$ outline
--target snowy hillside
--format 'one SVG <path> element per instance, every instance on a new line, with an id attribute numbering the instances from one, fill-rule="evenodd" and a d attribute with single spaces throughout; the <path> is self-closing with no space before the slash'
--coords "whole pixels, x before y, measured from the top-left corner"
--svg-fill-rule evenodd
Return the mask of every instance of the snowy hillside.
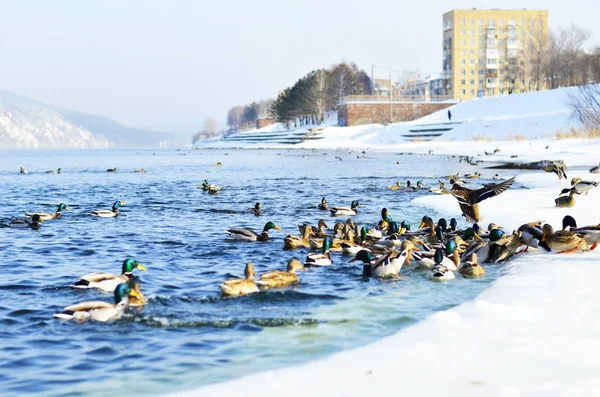
<path id="1" fill-rule="evenodd" d="M 59 108 L 24 97 L 0 90 L 0 148 L 145 148 L 174 147 L 182 143 L 180 138 L 164 133 L 127 127 L 103 116 L 87 114 Z"/>

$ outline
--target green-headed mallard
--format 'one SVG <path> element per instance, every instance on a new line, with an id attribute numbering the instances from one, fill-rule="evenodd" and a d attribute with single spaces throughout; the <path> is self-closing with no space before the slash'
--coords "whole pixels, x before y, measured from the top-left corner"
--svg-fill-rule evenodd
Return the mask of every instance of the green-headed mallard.
<path id="1" fill-rule="evenodd" d="M 78 321 L 85 321 L 89 320 L 103 322 L 113 321 L 119 319 L 129 306 L 129 298 L 130 294 L 137 295 L 136 291 L 131 289 L 128 283 L 124 283 L 117 286 L 114 292 L 114 297 L 115 303 L 113 304 L 103 301 L 89 301 L 65 307 L 63 312 L 55 313 L 54 317 L 67 320 L 74 319 Z"/>
<path id="2" fill-rule="evenodd" d="M 111 169 L 107 169 L 106 172 L 117 172 L 117 168 L 115 167 Z"/>
<path id="3" fill-rule="evenodd" d="M 34 214 L 30 219 L 26 218 L 16 219 L 11 220 L 8 224 L 9 227 L 14 228 L 30 228 L 36 230 L 40 228 L 42 223 L 44 222 L 38 214 Z"/>
<path id="4" fill-rule="evenodd" d="M 55 173 L 60 174 L 61 172 L 61 168 L 56 169 L 58 170 L 50 170 L 46 171 L 47 174 L 51 174 Z"/>
<path id="5" fill-rule="evenodd" d="M 577 251 L 578 249 L 584 251 L 588 250 L 588 245 L 584 239 L 572 231 L 559 231 L 555 232 L 552 226 L 548 224 L 545 224 L 542 229 L 543 233 L 542 241 L 545 241 L 550 248 L 558 253 L 571 253 Z"/>
<path id="6" fill-rule="evenodd" d="M 484 268 L 479 265 L 477 253 L 472 253 L 470 261 L 464 261 L 460 263 L 459 272 L 463 277 L 468 278 L 476 278 L 483 277 L 486 272 Z"/>
<path id="7" fill-rule="evenodd" d="M 249 212 L 257 216 L 259 216 L 262 212 L 262 210 L 260 202 L 256 202 L 255 206 L 253 207 L 248 208 Z"/>
<path id="8" fill-rule="evenodd" d="M 495 241 L 490 244 L 489 263 L 498 263 L 508 259 L 517 253 L 522 244 L 521 233 L 516 230 L 512 234 L 508 235 L 503 235 L 499 240 Z"/>
<path id="9" fill-rule="evenodd" d="M 304 265 L 307 266 L 327 266 L 332 264 L 331 260 L 329 251 L 330 251 L 332 243 L 332 239 L 330 237 L 326 237 L 323 241 L 322 250 L 322 254 L 313 253 L 307 254 Z"/>
<path id="10" fill-rule="evenodd" d="M 103 272 L 96 272 L 82 276 L 78 281 L 74 283 L 71 287 L 81 289 L 97 289 L 108 292 L 112 292 L 120 284 L 127 282 L 132 278 L 134 269 L 145 270 L 147 269 L 139 263 L 133 258 L 126 258 L 122 264 L 122 273 L 119 275 Z"/>
<path id="11" fill-rule="evenodd" d="M 256 284 L 253 280 L 253 278 L 256 274 L 252 263 L 247 263 L 244 272 L 245 278 L 239 278 L 229 279 L 223 282 L 220 286 L 223 295 L 230 296 L 235 296 L 244 295 L 252 293 L 258 292 L 258 288 Z"/>
<path id="12" fill-rule="evenodd" d="M 312 228 L 313 227 L 309 225 L 305 225 L 303 228 L 303 236 L 287 235 L 284 239 L 284 248 L 286 250 L 299 248 L 301 247 L 308 248 L 310 247 L 309 238 L 314 235 Z"/>
<path id="13" fill-rule="evenodd" d="M 438 282 L 451 280 L 455 278 L 455 276 L 452 270 L 442 264 L 444 256 L 442 249 L 436 249 L 434 256 L 435 265 L 427 272 L 427 278 L 433 281 L 437 281 Z"/>
<path id="14" fill-rule="evenodd" d="M 471 174 L 466 174 L 465 177 L 469 179 L 477 179 L 481 178 L 481 173 L 477 172 L 475 172 Z"/>
<path id="15" fill-rule="evenodd" d="M 329 208 L 325 197 L 322 197 L 320 204 L 318 205 L 318 209 L 323 210 L 328 210 Z"/>
<path id="16" fill-rule="evenodd" d="M 113 205 L 111 210 L 102 210 L 104 209 L 92 211 L 90 214 L 94 216 L 96 216 L 104 218 L 110 218 L 118 216 L 120 213 L 119 208 L 126 203 L 124 202 L 126 201 L 115 201 Z"/>
<path id="17" fill-rule="evenodd" d="M 600 163 L 598 166 L 591 168 L 589 172 L 595 174 L 600 174 Z"/>
<path id="18" fill-rule="evenodd" d="M 62 211 L 65 210 L 70 211 L 70 209 L 66 204 L 62 203 L 61 202 L 58 206 L 57 210 L 54 214 L 38 212 L 39 213 L 27 213 L 26 216 L 28 217 L 32 217 L 33 215 L 38 214 L 43 221 L 47 221 L 53 219 L 57 219 L 61 217 L 62 215 Z"/>
<path id="19" fill-rule="evenodd" d="M 265 225 L 262 232 L 260 234 L 251 229 L 247 228 L 230 228 L 225 231 L 235 240 L 246 241 L 259 241 L 266 242 L 268 239 L 268 231 L 272 229 L 281 230 L 279 227 L 272 222 L 268 221 Z"/>
<path id="20" fill-rule="evenodd" d="M 573 189 L 579 194 L 585 193 L 586 196 L 590 190 L 599 185 L 599 182 L 583 180 L 581 178 L 577 177 L 572 179 L 571 183 L 572 189 Z"/>
<path id="21" fill-rule="evenodd" d="M 482 201 L 500 194 L 507 190 L 515 181 L 515 176 L 505 181 L 495 184 L 485 184 L 482 188 L 474 190 L 463 187 L 455 183 L 452 188 L 453 189 L 447 191 L 456 198 L 462 211 L 462 215 L 465 216 L 466 220 L 471 223 L 479 222 L 483 219 L 479 213 L 479 208 L 478 204 Z"/>
<path id="22" fill-rule="evenodd" d="M 296 271 L 305 269 L 301 263 L 297 258 L 291 258 L 288 262 L 286 271 L 275 270 L 262 274 L 256 284 L 263 288 L 272 288 L 283 287 L 298 283 L 299 280 Z"/>
<path id="23" fill-rule="evenodd" d="M 559 197 L 555 199 L 555 206 L 561 208 L 570 208 L 575 206 L 576 205 L 575 194 L 578 194 L 577 193 L 576 189 L 572 188 L 566 188 L 561 191 L 561 195 L 566 193 L 570 193 L 568 195 L 564 196 L 559 196 Z"/>
<path id="24" fill-rule="evenodd" d="M 574 232 L 578 235 L 582 236 L 588 245 L 590 250 L 594 250 L 600 243 L 600 224 L 581 227 L 577 227 L 577 224 L 575 220 L 572 216 L 567 215 L 563 219 L 563 230 L 568 230 Z"/>
<path id="25" fill-rule="evenodd" d="M 408 249 L 402 252 L 394 249 L 390 251 L 386 254 L 376 258 L 372 258 L 371 253 L 367 250 L 362 250 L 358 252 L 354 258 L 348 262 L 360 261 L 363 262 L 363 276 L 384 277 L 388 277 L 397 276 L 401 269 L 409 252 Z"/>
<path id="26" fill-rule="evenodd" d="M 368 231 L 366 226 L 363 226 L 360 230 L 359 244 L 355 244 L 349 241 L 345 241 L 340 243 L 341 248 L 344 255 L 356 255 L 359 251 L 364 250 L 371 251 L 365 247 Z"/>
<path id="27" fill-rule="evenodd" d="M 330 207 L 329 210 L 330 211 L 332 216 L 348 216 L 357 215 L 358 213 L 357 207 L 358 208 L 362 207 L 362 205 L 360 205 L 359 201 L 355 200 L 351 203 L 351 208 L 345 207 Z"/>

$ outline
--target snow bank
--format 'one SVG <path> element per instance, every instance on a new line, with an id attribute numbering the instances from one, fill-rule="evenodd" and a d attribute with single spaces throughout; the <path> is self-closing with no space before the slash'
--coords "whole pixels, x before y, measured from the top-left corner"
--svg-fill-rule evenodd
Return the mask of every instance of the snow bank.
<path id="1" fill-rule="evenodd" d="M 596 303 L 600 297 L 596 277 L 599 253 L 589 252 L 570 255 L 559 255 L 552 253 L 523 253 L 504 264 L 505 273 L 474 300 L 449 310 L 436 313 L 423 321 L 375 343 L 299 366 L 257 374 L 190 392 L 177 393 L 171 397 L 204 396 L 292 396 L 321 395 L 338 396 L 385 395 L 395 392 L 410 395 L 460 395 L 513 396 L 550 395 L 588 396 L 600 393 L 597 358 L 600 353 L 600 319 L 596 314 Z M 578 198 L 577 207 L 570 209 L 558 209 L 553 206 L 554 198 L 569 182 L 557 180 L 553 173 L 535 172 L 519 175 L 516 185 L 526 189 L 511 189 L 500 196 L 483 202 L 480 209 L 487 222 L 493 221 L 511 230 L 526 222 L 542 219 L 559 228 L 563 215 L 572 214 L 582 225 L 600 223 L 599 190 Z M 540 148 L 530 151 L 542 153 L 549 150 L 569 156 L 572 166 L 596 163 L 599 144 L 596 140 L 591 147 L 581 142 L 561 148 Z M 414 203 L 427 209 L 433 207 L 449 216 L 460 216 L 458 205 L 452 197 L 433 195 L 415 199 Z M 587 169 L 571 170 L 568 177 L 580 176 L 586 179 L 599 180 L 600 176 L 588 174 Z M 517 143 L 507 144 L 503 150 L 520 150 Z M 458 148 L 465 152 L 479 150 L 474 145 Z M 530 150 L 529 144 L 522 144 L 521 152 Z"/>

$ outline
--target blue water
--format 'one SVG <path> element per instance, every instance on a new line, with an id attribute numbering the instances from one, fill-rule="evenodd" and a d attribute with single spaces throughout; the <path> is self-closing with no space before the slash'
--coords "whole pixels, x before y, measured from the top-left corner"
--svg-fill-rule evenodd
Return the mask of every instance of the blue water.
<path id="1" fill-rule="evenodd" d="M 347 263 L 349 258 L 333 253 L 333 266 L 300 273 L 301 283 L 292 288 L 268 291 L 239 298 L 221 298 L 218 284 L 227 278 L 242 275 L 245 263 L 254 262 L 257 272 L 283 268 L 292 256 L 303 259 L 308 251 L 282 251 L 284 235 L 297 232 L 297 224 L 325 218 L 332 227 L 336 219 L 315 208 L 323 195 L 330 204 L 347 206 L 357 198 L 364 206 L 355 220 L 360 223 L 376 224 L 382 207 L 387 207 L 394 220 L 408 220 L 415 229 L 424 214 L 438 218 L 440 214 L 410 205 L 412 199 L 429 192 L 390 191 L 386 187 L 398 181 L 423 179 L 427 186 L 434 186 L 438 178 L 449 173 L 474 171 L 456 160 L 434 155 L 367 154 L 336 151 L 212 151 L 8 151 L 0 152 L 0 188 L 5 199 L 0 208 L 2 222 L 31 211 L 53 212 L 61 201 L 72 207 L 61 219 L 46 222 L 39 231 L 0 228 L 0 369 L 0 395 L 113 395 L 126 386 L 129 396 L 152 395 L 192 388 L 258 371 L 302 362 L 377 340 L 437 312 L 474 297 L 500 274 L 499 267 L 489 266 L 486 277 L 480 280 L 457 279 L 445 284 L 430 283 L 421 272 L 403 268 L 401 280 L 362 279 L 362 266 Z M 73 290 L 68 287 L 80 276 L 95 271 L 120 272 L 121 262 L 131 255 L 149 269 L 139 273 L 149 303 L 141 312 L 132 312 L 117 322 L 107 324 L 64 322 L 51 316 L 69 304 L 90 300 L 112 301 L 112 295 L 90 290 Z M 225 228 L 242 225 L 260 230 L 268 220 L 278 224 L 283 231 L 271 231 L 267 244 L 226 241 Z M 127 201 L 117 219 L 99 219 L 88 215 L 91 210 L 110 207 L 115 200 Z M 218 196 L 209 195 L 196 188 L 205 179 L 224 187 Z M 266 212 L 258 218 L 246 210 L 259 200 Z M 146 168 L 147 174 L 132 173 L 133 168 Z M 61 175 L 44 173 L 60 166 Z M 17 173 L 21 166 L 31 171 L 26 176 Z M 116 166 L 118 173 L 104 172 Z M 222 167 L 210 166 L 220 160 Z"/>

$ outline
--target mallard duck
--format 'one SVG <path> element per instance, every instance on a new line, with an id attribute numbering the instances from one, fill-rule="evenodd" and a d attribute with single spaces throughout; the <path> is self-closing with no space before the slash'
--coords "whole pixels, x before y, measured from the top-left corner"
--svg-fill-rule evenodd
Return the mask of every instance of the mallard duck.
<path id="1" fill-rule="evenodd" d="M 554 173 L 557 175 L 559 180 L 565 178 L 563 179 L 567 179 L 566 170 L 566 165 L 561 161 L 550 161 L 552 162 L 547 162 L 542 165 L 542 168 L 545 172 Z"/>
<path id="2" fill-rule="evenodd" d="M 22 167 L 20 167 L 20 174 L 25 174 L 29 173 L 27 170 Z"/>
<path id="3" fill-rule="evenodd" d="M 352 242 L 348 241 L 341 242 L 340 245 L 342 249 L 342 254 L 347 255 L 356 255 L 359 251 L 364 250 L 371 251 L 367 248 L 365 248 L 365 245 L 367 237 L 367 227 L 363 226 L 360 231 L 360 240 L 359 244 L 353 244 Z"/>
<path id="4" fill-rule="evenodd" d="M 579 194 L 585 193 L 586 196 L 590 190 L 599 185 L 599 182 L 583 180 L 577 177 L 572 179 L 571 183 L 572 189 L 573 189 Z"/>
<path id="5" fill-rule="evenodd" d="M 488 263 L 490 256 L 490 242 L 482 240 L 473 240 L 469 245 L 466 251 L 461 255 L 461 261 L 466 261 L 466 259 L 471 257 L 474 253 L 477 255 L 479 263 Z"/>
<path id="6" fill-rule="evenodd" d="M 61 168 L 56 169 L 58 170 L 50 170 L 46 171 L 47 174 L 51 174 L 55 173 L 60 174 L 61 172 Z"/>
<path id="7" fill-rule="evenodd" d="M 594 250 L 600 243 L 600 224 L 593 226 L 595 225 L 580 227 L 578 229 L 575 219 L 568 215 L 563 218 L 563 226 L 562 230 L 568 230 L 574 232 L 578 235 L 582 236 L 588 245 L 590 250 Z"/>
<path id="8" fill-rule="evenodd" d="M 545 224 L 542 229 L 543 231 L 542 241 L 545 241 L 550 248 L 558 253 L 571 253 L 577 251 L 578 249 L 584 251 L 588 250 L 588 245 L 584 239 L 572 231 L 559 231 L 555 232 L 553 228 L 550 224 Z"/>
<path id="9" fill-rule="evenodd" d="M 26 217 L 31 217 L 36 214 L 40 216 L 40 217 L 43 221 L 47 221 L 53 219 L 57 219 L 61 217 L 62 215 L 62 211 L 65 210 L 70 211 L 70 209 L 66 204 L 62 203 L 61 202 L 58 206 L 57 210 L 54 214 L 46 213 L 28 213 L 27 212 Z"/>
<path id="10" fill-rule="evenodd" d="M 257 216 L 259 216 L 262 212 L 262 210 L 260 202 L 257 202 L 254 207 L 252 207 L 248 208 L 249 212 Z"/>
<path id="11" fill-rule="evenodd" d="M 329 208 L 325 197 L 322 197 L 320 204 L 318 205 L 318 209 L 321 210 L 328 210 Z"/>
<path id="12" fill-rule="evenodd" d="M 515 230 L 512 234 L 508 235 L 503 235 L 499 240 L 495 241 L 490 244 L 489 259 L 488 259 L 490 263 L 498 263 L 508 259 L 517 253 L 522 244 L 521 236 L 519 232 Z"/>
<path id="13" fill-rule="evenodd" d="M 310 246 L 309 240 L 310 236 L 314 235 L 312 228 L 313 227 L 309 225 L 305 225 L 303 229 L 303 236 L 287 235 L 284 239 L 284 245 L 283 249 L 285 250 L 294 249 L 302 247 L 309 248 Z"/>
<path id="14" fill-rule="evenodd" d="M 210 194 L 214 195 L 218 195 L 222 188 L 216 185 L 210 184 L 207 190 L 207 192 Z"/>
<path id="15" fill-rule="evenodd" d="M 120 213 L 119 208 L 126 203 L 124 202 L 126 201 L 115 201 L 113 205 L 111 210 L 96 210 L 91 212 L 91 215 L 106 218 L 110 218 L 118 216 Z"/>
<path id="16" fill-rule="evenodd" d="M 407 187 L 406 188 L 407 190 L 416 191 L 422 188 L 424 188 L 424 184 L 422 180 L 418 180 L 416 184 L 417 185 L 411 185 L 409 180 L 407 183 Z"/>
<path id="17" fill-rule="evenodd" d="M 141 291 L 141 289 L 138 277 L 133 276 L 131 280 L 129 281 L 129 285 L 132 291 L 129 295 L 129 307 L 134 307 L 139 310 L 147 304 L 147 300 Z"/>
<path id="18" fill-rule="evenodd" d="M 317 237 L 321 237 L 323 238 L 328 236 L 328 234 L 326 231 L 329 227 L 324 219 L 320 219 L 318 222 L 317 226 L 318 230 L 314 233 Z M 335 238 L 335 234 L 334 232 L 334 236 Z"/>
<path id="19" fill-rule="evenodd" d="M 476 278 L 483 277 L 486 272 L 484 268 L 479 265 L 477 253 L 473 253 L 470 261 L 464 261 L 460 263 L 459 272 L 464 278 Z"/>
<path id="20" fill-rule="evenodd" d="M 252 263 L 247 263 L 244 272 L 246 278 L 239 278 L 229 279 L 223 282 L 220 286 L 223 295 L 230 296 L 235 296 L 244 295 L 252 293 L 258 292 L 258 288 L 256 284 L 253 280 L 253 278 L 256 274 Z"/>
<path id="21" fill-rule="evenodd" d="M 331 260 L 329 251 L 330 251 L 332 243 L 332 239 L 330 237 L 326 237 L 323 241 L 322 250 L 322 254 L 313 253 L 307 254 L 304 265 L 307 266 L 327 266 L 332 264 Z"/>
<path id="22" fill-rule="evenodd" d="M 146 169 L 141 168 L 143 169 L 134 169 L 133 172 L 136 173 L 146 173 Z"/>
<path id="23" fill-rule="evenodd" d="M 89 320 L 103 322 L 113 321 L 119 319 L 129 306 L 129 298 L 130 294 L 137 295 L 136 291 L 131 289 L 128 283 L 124 283 L 117 286 L 114 292 L 114 296 L 115 304 L 111 304 L 103 301 L 89 301 L 65 307 L 63 312 L 55 313 L 54 317 L 66 320 L 74 319 L 78 321 L 85 321 Z"/>
<path id="24" fill-rule="evenodd" d="M 259 241 L 266 242 L 268 239 L 268 231 L 272 229 L 281 230 L 278 226 L 273 223 L 270 221 L 265 224 L 261 234 L 259 234 L 253 230 L 248 228 L 230 228 L 225 231 L 235 240 L 248 241 Z"/>
<path id="25" fill-rule="evenodd" d="M 346 207 L 330 207 L 329 210 L 330 211 L 332 216 L 347 216 L 355 215 L 359 214 L 357 208 L 361 208 L 362 206 L 357 200 L 353 200 L 350 208 Z"/>
<path id="26" fill-rule="evenodd" d="M 539 249 L 539 247 L 543 247 L 546 251 L 550 251 L 550 249 L 545 242 L 542 242 L 543 233 L 542 226 L 543 221 L 540 220 L 527 223 L 520 226 L 517 230 L 520 234 L 521 240 L 522 243 L 527 246 L 524 252 L 527 252 L 530 247 L 532 248 Z"/>
<path id="27" fill-rule="evenodd" d="M 423 244 L 423 246 L 426 251 L 416 251 L 412 252 L 412 256 L 418 267 L 422 269 L 432 269 L 437 263 L 434 258 L 436 251 L 432 251 L 430 247 L 426 244 Z M 442 252 L 442 258 L 439 264 L 443 265 L 449 269 L 453 269 L 456 270 L 456 266 L 454 262 L 449 258 L 443 255 L 443 250 Z"/>
<path id="28" fill-rule="evenodd" d="M 286 272 L 277 270 L 267 272 L 260 276 L 260 279 L 255 283 L 263 288 L 272 288 L 283 287 L 298 283 L 299 280 L 296 271 L 301 270 L 306 270 L 297 258 L 293 258 L 288 261 Z"/>
<path id="29" fill-rule="evenodd" d="M 465 177 L 469 179 L 477 179 L 481 178 L 481 174 L 479 172 L 475 172 L 471 174 L 466 174 Z"/>
<path id="30" fill-rule="evenodd" d="M 444 257 L 443 253 L 441 249 L 437 249 L 434 255 L 435 264 L 426 275 L 428 279 L 439 282 L 451 280 L 455 278 L 454 272 L 447 267 L 441 264 Z"/>
<path id="31" fill-rule="evenodd" d="M 427 238 L 427 243 L 432 244 L 443 244 L 444 240 L 443 232 L 442 227 L 436 226 L 431 218 L 426 216 L 423 219 L 420 225 L 419 224 L 419 229 L 425 227 L 428 229 Z"/>
<path id="32" fill-rule="evenodd" d="M 599 166 L 598 166 L 591 168 L 589 172 L 595 174 L 600 174 L 600 163 Z"/>
<path id="33" fill-rule="evenodd" d="M 577 193 L 576 189 L 572 188 L 571 189 L 567 188 L 561 191 L 561 194 L 569 193 L 568 195 L 564 196 L 559 196 L 559 197 L 555 199 L 555 206 L 561 208 L 570 208 L 575 206 L 576 202 L 575 197 L 574 197 Z"/>
<path id="34" fill-rule="evenodd" d="M 117 168 L 115 167 L 111 169 L 107 169 L 106 172 L 117 172 Z"/>
<path id="35" fill-rule="evenodd" d="M 83 276 L 71 286 L 72 288 L 83 289 L 97 289 L 108 292 L 113 292 L 118 285 L 129 281 L 132 277 L 134 269 L 145 270 L 147 269 L 139 263 L 133 258 L 126 258 L 122 264 L 122 272 L 119 276 L 111 273 L 97 272 Z"/>
<path id="36" fill-rule="evenodd" d="M 42 223 L 44 222 L 38 214 L 34 214 L 30 219 L 25 218 L 19 219 L 14 219 L 9 222 L 8 226 L 12 228 L 30 228 L 36 230 L 40 228 Z"/>
<path id="37" fill-rule="evenodd" d="M 209 185 L 207 181 L 208 180 L 204 180 L 202 184 L 197 188 L 200 189 L 201 189 L 205 191 L 208 190 Z"/>
<path id="38" fill-rule="evenodd" d="M 367 250 L 360 250 L 350 262 L 359 261 L 363 262 L 363 276 L 368 277 L 368 276 L 379 277 L 390 277 L 397 276 L 401 269 L 409 252 L 409 249 L 402 252 L 396 250 L 392 250 L 386 254 L 376 258 L 371 258 L 371 253 Z"/>
<path id="39" fill-rule="evenodd" d="M 462 215 L 465 216 L 466 220 L 471 223 L 480 222 L 483 218 L 480 216 L 478 204 L 482 201 L 500 194 L 507 190 L 515 181 L 515 177 L 513 177 L 501 183 L 493 184 L 485 184 L 482 188 L 474 190 L 463 187 L 455 183 L 452 188 L 448 192 L 456 198 L 462 211 Z"/>
<path id="40" fill-rule="evenodd" d="M 222 166 L 222 163 L 221 162 L 218 162 L 211 164 L 211 166 Z"/>
<path id="41" fill-rule="evenodd" d="M 389 186 L 388 185 L 388 189 L 393 190 L 399 190 L 403 189 L 403 187 L 400 181 L 397 181 L 396 184 Z"/>

